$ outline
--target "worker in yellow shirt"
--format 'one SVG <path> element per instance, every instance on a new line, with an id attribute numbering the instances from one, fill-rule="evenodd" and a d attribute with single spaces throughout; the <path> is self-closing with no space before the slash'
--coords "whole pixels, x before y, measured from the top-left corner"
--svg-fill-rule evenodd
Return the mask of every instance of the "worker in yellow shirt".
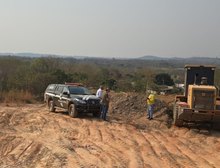
<path id="1" fill-rule="evenodd" d="M 151 120 L 153 119 L 153 115 L 155 102 L 155 96 L 152 92 L 148 97 L 147 100 L 147 105 L 148 119 Z"/>

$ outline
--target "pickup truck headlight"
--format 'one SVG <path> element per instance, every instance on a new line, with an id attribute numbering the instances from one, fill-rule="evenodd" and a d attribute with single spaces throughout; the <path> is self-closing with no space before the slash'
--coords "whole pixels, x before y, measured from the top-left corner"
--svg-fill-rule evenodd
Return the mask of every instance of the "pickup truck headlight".
<path id="1" fill-rule="evenodd" d="M 82 104 L 86 104 L 86 102 L 82 100 L 78 99 L 75 99 L 77 103 Z"/>

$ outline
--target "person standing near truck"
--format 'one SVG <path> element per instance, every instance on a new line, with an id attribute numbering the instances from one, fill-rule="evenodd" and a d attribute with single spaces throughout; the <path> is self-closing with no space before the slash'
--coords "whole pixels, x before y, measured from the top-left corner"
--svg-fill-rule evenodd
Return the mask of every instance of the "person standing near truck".
<path id="1" fill-rule="evenodd" d="M 105 89 L 107 90 L 103 93 L 101 101 L 102 106 L 101 110 L 102 108 L 101 117 L 102 119 L 106 121 L 107 120 L 106 117 L 109 107 L 110 99 L 110 94 L 109 96 L 110 89 L 108 88 Z"/>
<path id="2" fill-rule="evenodd" d="M 96 98 L 97 96 L 100 100 L 100 104 L 102 100 L 103 90 L 104 89 L 102 85 L 100 85 L 100 86 L 96 93 Z M 102 104 L 100 107 L 100 115 L 102 112 Z"/>
<path id="3" fill-rule="evenodd" d="M 148 119 L 151 120 L 153 119 L 153 115 L 155 103 L 155 96 L 152 92 L 148 97 L 147 100 L 147 105 Z"/>
<path id="4" fill-rule="evenodd" d="M 100 98 L 101 99 L 102 98 L 103 86 L 100 86 L 96 93 L 96 97 Z"/>

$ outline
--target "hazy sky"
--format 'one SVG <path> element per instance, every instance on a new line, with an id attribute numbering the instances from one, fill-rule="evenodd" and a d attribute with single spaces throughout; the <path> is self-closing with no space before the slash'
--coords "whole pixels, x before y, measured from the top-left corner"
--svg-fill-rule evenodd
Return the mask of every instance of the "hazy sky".
<path id="1" fill-rule="evenodd" d="M 0 52 L 29 52 L 49 54 L 108 57 L 137 57 L 146 55 L 169 56 L 175 57 L 204 56 L 220 57 L 220 0 L 0 0 Z"/>

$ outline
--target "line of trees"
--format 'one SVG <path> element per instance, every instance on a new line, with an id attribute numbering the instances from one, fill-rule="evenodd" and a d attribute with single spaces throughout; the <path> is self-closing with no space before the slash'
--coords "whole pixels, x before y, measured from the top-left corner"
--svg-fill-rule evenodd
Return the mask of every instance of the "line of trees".
<path id="1" fill-rule="evenodd" d="M 96 88 L 101 84 L 111 88 L 111 89 L 125 91 L 144 91 L 146 86 L 147 80 L 152 81 L 153 73 L 149 70 L 137 70 L 133 71 L 132 68 L 124 67 L 112 67 L 107 64 L 102 65 L 98 65 L 94 63 L 85 63 L 74 59 L 56 58 L 51 57 L 39 58 L 31 58 L 9 57 L 0 57 L 0 93 L 12 91 L 27 91 L 35 96 L 41 100 L 44 91 L 48 84 L 53 83 L 78 82 L 82 83 L 88 86 Z"/>
<path id="2" fill-rule="evenodd" d="M 166 67 L 145 66 L 144 61 L 140 62 L 134 60 L 132 61 L 113 60 L 97 59 L 90 59 L 80 60 L 72 58 L 62 58 L 48 57 L 36 58 L 14 57 L 9 56 L 7 57 L 0 57 L 0 99 L 3 100 L 5 95 L 10 93 L 11 97 L 13 97 L 13 93 L 20 93 L 23 95 L 31 95 L 40 100 L 42 100 L 44 91 L 48 84 L 53 83 L 78 82 L 85 84 L 87 86 L 97 89 L 100 84 L 104 85 L 116 91 L 127 91 L 146 92 L 146 87 L 149 89 L 157 89 L 157 85 L 173 85 L 174 82 L 183 83 L 184 70 L 175 70 L 169 65 Z M 219 76 L 216 81 L 220 84 Z M 149 65 L 149 61 L 146 61 L 147 65 Z M 217 73 L 220 73 L 218 69 Z"/>

